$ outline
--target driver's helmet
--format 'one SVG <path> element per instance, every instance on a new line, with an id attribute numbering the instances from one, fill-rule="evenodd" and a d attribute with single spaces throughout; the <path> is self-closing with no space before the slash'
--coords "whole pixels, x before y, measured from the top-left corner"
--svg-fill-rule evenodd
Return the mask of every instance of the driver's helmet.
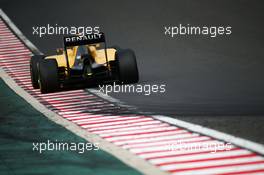
<path id="1" fill-rule="evenodd" d="M 78 46 L 75 59 L 74 63 L 73 68 L 74 69 L 82 70 L 83 68 L 83 63 L 84 59 L 83 61 L 83 56 L 88 54 L 88 51 L 86 46 L 84 45 L 82 46 Z"/>

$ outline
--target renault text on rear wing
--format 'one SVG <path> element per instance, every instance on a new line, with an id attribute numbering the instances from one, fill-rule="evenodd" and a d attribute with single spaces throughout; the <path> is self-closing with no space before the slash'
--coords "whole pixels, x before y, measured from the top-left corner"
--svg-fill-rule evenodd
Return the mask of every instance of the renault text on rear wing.
<path id="1" fill-rule="evenodd" d="M 78 35 L 72 36 L 68 36 L 64 37 L 64 44 L 67 48 L 67 46 L 72 46 L 83 45 L 92 44 L 96 43 L 105 42 L 105 37 L 103 33 L 100 33 L 96 34 L 89 34 L 81 36 L 76 36 Z"/>

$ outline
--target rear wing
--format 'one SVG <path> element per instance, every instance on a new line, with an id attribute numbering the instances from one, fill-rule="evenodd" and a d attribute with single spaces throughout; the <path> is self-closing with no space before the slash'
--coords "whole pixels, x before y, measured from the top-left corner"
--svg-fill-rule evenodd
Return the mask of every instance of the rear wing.
<path id="1" fill-rule="evenodd" d="M 64 43 L 65 47 L 69 46 L 73 46 L 84 45 L 93 44 L 103 42 L 105 42 L 105 38 L 104 33 L 99 33 L 95 34 L 95 33 L 93 34 L 88 34 L 81 36 L 76 35 L 72 36 L 68 36 L 64 37 Z"/>

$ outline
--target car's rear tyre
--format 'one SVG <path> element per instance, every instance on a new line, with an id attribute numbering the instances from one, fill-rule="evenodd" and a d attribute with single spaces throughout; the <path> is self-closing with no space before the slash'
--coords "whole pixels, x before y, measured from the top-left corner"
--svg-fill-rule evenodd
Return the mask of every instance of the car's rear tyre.
<path id="1" fill-rule="evenodd" d="M 41 93 L 49 93 L 58 91 L 60 86 L 59 83 L 58 66 L 56 59 L 45 59 L 40 62 L 39 63 L 39 85 Z"/>
<path id="2" fill-rule="evenodd" d="M 31 57 L 30 62 L 30 72 L 32 85 L 34 89 L 38 89 L 39 88 L 38 79 L 39 76 L 38 71 L 39 73 L 38 69 L 38 65 L 40 61 L 44 59 L 45 56 L 43 55 L 35 55 Z"/>
<path id="3" fill-rule="evenodd" d="M 139 79 L 138 70 L 135 53 L 131 50 L 129 49 L 125 49 L 127 50 L 121 50 L 116 52 L 116 57 L 118 72 L 119 82 L 127 84 L 128 83 L 137 83 Z"/>

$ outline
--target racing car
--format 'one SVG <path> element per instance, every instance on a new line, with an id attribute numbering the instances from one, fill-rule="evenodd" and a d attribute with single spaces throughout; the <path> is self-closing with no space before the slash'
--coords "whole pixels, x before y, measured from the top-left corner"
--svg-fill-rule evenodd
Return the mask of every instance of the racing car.
<path id="1" fill-rule="evenodd" d="M 31 81 L 34 89 L 40 89 L 41 93 L 47 93 L 56 92 L 64 89 L 73 87 L 76 88 L 83 87 L 114 82 L 128 84 L 133 83 L 137 83 L 139 79 L 138 70 L 135 53 L 130 49 L 122 49 L 116 46 L 108 48 L 107 47 L 104 33 L 81 35 L 73 35 L 64 37 L 64 47 L 56 50 L 56 55 L 47 56 L 43 55 L 35 55 L 31 57 L 30 64 Z"/>

